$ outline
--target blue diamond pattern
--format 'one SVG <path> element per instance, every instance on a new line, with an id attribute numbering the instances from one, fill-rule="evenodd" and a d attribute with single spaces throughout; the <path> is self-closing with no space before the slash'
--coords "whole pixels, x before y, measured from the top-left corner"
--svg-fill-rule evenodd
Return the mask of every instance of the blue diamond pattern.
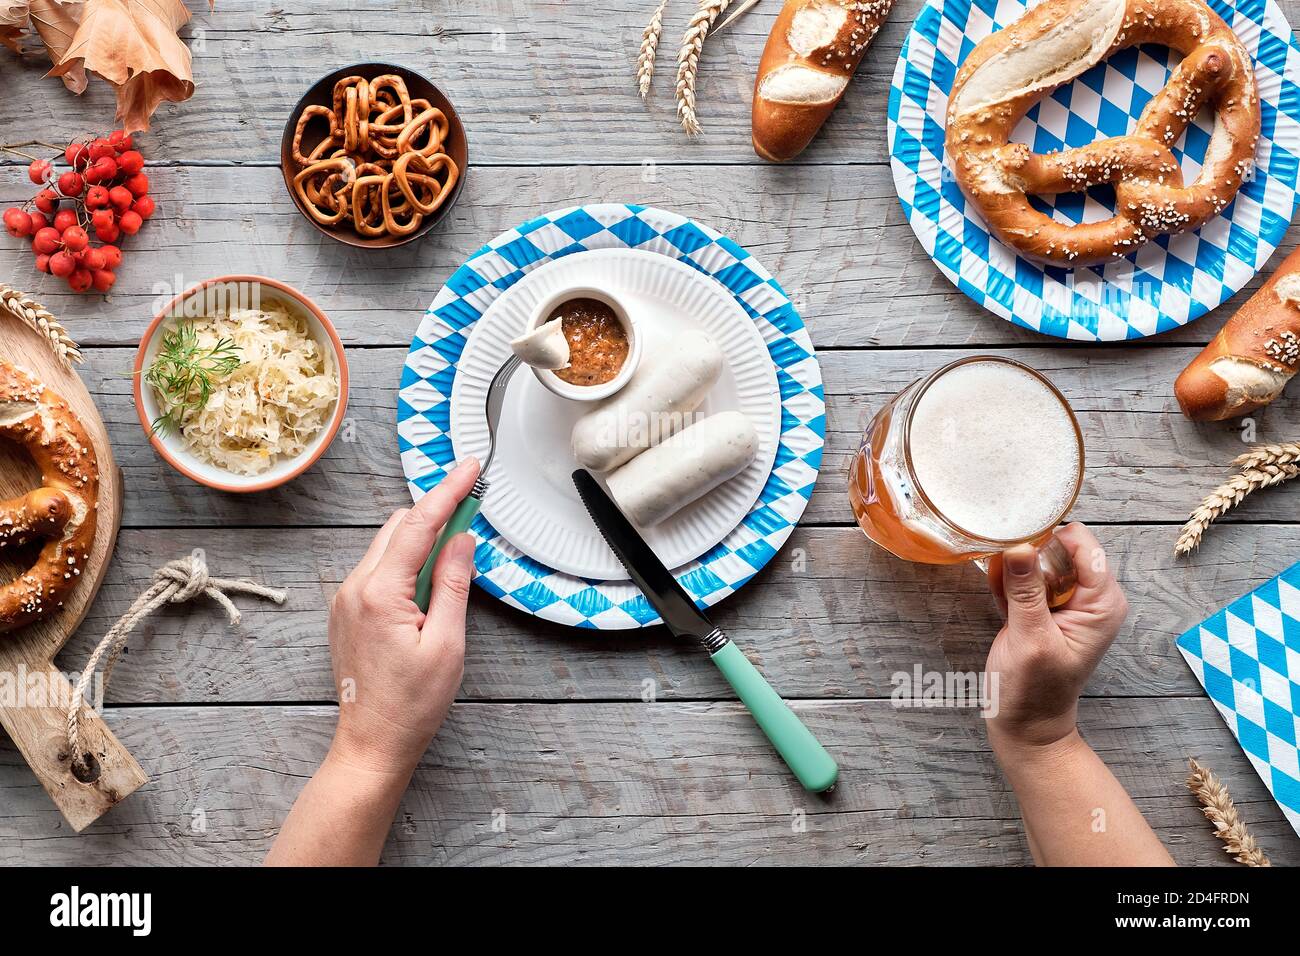
<path id="1" fill-rule="evenodd" d="M 1300 635 L 1300 562 L 1178 637 L 1177 646 L 1294 829 L 1300 835 L 1300 751 L 1297 747 L 1297 715 L 1300 711 L 1300 655 L 1295 638 Z"/>

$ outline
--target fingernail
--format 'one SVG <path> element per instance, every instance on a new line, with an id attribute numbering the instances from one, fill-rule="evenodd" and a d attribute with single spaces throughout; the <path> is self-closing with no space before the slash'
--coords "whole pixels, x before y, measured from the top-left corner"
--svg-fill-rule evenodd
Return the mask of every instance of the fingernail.
<path id="1" fill-rule="evenodd" d="M 453 560 L 472 560 L 476 547 L 475 537 L 468 533 L 459 533 L 448 544 L 447 549 L 453 551 Z"/>
<path id="2" fill-rule="evenodd" d="M 1004 567 L 1009 574 L 1018 575 L 1026 575 L 1032 572 L 1037 557 L 1036 550 L 1032 545 L 1022 544 L 1007 550 L 1003 555 Z"/>
<path id="3" fill-rule="evenodd" d="M 458 471 L 471 465 L 478 466 L 480 461 L 473 455 L 468 455 L 459 461 L 456 466 L 455 470 Z"/>

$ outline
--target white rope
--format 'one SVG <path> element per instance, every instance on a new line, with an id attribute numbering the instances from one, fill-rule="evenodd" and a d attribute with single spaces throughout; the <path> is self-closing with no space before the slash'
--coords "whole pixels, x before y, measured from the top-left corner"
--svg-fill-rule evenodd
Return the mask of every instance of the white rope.
<path id="1" fill-rule="evenodd" d="M 70 702 L 67 717 L 67 742 L 74 770 L 85 769 L 84 755 L 80 752 L 79 729 L 81 704 L 101 659 L 107 654 L 103 682 L 105 689 L 129 636 L 135 627 L 167 603 L 184 604 L 204 594 L 225 608 L 231 627 L 239 623 L 241 614 L 226 594 L 248 594 L 283 604 L 287 593 L 251 581 L 210 577 L 204 558 L 197 552 L 189 557 L 170 562 L 155 572 L 153 581 L 97 645 L 81 674 Z"/>

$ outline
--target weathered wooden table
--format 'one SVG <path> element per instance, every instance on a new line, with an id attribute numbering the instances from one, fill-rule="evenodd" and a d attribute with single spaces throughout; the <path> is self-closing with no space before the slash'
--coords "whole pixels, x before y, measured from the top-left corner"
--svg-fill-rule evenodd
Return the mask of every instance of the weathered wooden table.
<path id="1" fill-rule="evenodd" d="M 1180 631 L 1300 558 L 1299 488 L 1257 495 L 1213 531 L 1198 556 L 1175 562 L 1171 550 L 1181 519 L 1244 447 L 1235 424 L 1196 426 L 1177 414 L 1172 379 L 1249 291 L 1212 316 L 1179 331 L 1127 347 L 1074 347 L 1015 328 L 973 306 L 926 259 L 899 211 L 885 154 L 885 98 L 899 47 L 921 0 L 901 0 L 838 111 L 800 163 L 783 168 L 759 163 L 749 147 L 749 99 L 756 61 L 780 0 L 765 2 L 705 48 L 699 92 L 705 135 L 689 143 L 674 122 L 670 62 L 692 3 L 670 0 L 659 73 L 648 107 L 635 95 L 631 64 L 653 0 L 318 3 L 296 12 L 259 0 L 222 0 L 214 14 L 198 9 L 189 31 L 199 89 L 189 103 L 161 108 L 144 143 L 160 211 L 132 241 L 112 296 L 75 296 L 32 269 L 28 252 L 6 238 L 4 277 L 42 298 L 88 348 L 85 375 L 111 431 L 127 484 L 126 521 L 105 588 L 60 662 L 73 671 L 164 561 L 204 547 L 212 569 L 289 588 L 283 610 L 243 600 L 244 626 L 231 632 L 214 606 L 165 611 L 135 637 L 107 695 L 106 718 L 153 780 L 79 837 L 62 820 L 10 744 L 0 741 L 0 863 L 257 863 L 328 744 L 335 716 L 326 633 L 326 603 L 388 513 L 409 502 L 395 445 L 395 388 L 417 319 L 452 269 L 487 238 L 543 210 L 581 202 L 637 200 L 707 220 L 752 250 L 796 298 L 820 353 L 830 414 L 823 474 L 802 525 L 772 565 L 716 614 L 842 763 L 841 783 L 829 799 L 803 793 L 698 648 L 679 646 L 661 630 L 593 635 L 539 622 L 475 593 L 462 695 L 412 783 L 384 855 L 386 863 L 705 863 L 1020 864 L 1030 860 L 1014 801 L 988 751 L 980 718 L 971 710 L 897 710 L 889 700 L 894 672 L 979 670 L 998 621 L 978 570 L 908 566 L 870 545 L 852 522 L 844 488 L 848 459 L 874 409 L 919 374 L 974 351 L 1011 355 L 1047 372 L 1070 397 L 1087 432 L 1088 477 L 1074 515 L 1091 524 L 1114 560 L 1133 607 L 1129 623 L 1087 689 L 1081 729 L 1125 784 L 1180 864 L 1228 862 L 1183 784 L 1188 755 L 1219 772 L 1274 862 L 1300 863 L 1300 844 L 1172 644 Z M 256 272 L 287 280 L 320 302 L 350 347 L 352 429 L 309 474 L 276 492 L 244 498 L 207 491 L 172 472 L 147 445 L 131 405 L 129 369 L 142 328 L 172 290 L 226 272 Z M 446 87 L 469 126 L 473 167 L 460 205 L 433 236 L 395 253 L 363 254 L 320 237 L 291 206 L 276 165 L 283 117 L 311 81 L 342 64 L 377 59 L 410 65 Z M 110 128 L 113 100 L 99 82 L 80 100 L 5 53 L 0 62 L 10 101 L 0 139 L 58 138 Z M 1294 395 L 1257 416 L 1261 440 L 1300 436 Z M 31 190 L 20 165 L 0 169 L 0 203 L 25 199 Z"/>

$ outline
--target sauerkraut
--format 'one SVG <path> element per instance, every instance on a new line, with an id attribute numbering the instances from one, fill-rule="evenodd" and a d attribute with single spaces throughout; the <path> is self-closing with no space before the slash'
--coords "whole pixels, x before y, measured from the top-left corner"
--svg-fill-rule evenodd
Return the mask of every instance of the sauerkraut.
<path id="1" fill-rule="evenodd" d="M 339 377 L 334 354 L 315 340 L 305 319 L 291 312 L 283 303 L 267 301 L 258 309 L 238 309 L 184 321 L 191 322 L 199 350 L 214 349 L 225 340 L 232 344 L 240 363 L 232 372 L 211 378 L 211 392 L 204 403 L 196 385 L 186 396 L 167 395 L 155 388 L 161 411 L 176 423 L 186 447 L 201 460 L 235 474 L 249 476 L 266 472 L 280 459 L 298 457 L 324 428 L 339 396 Z"/>

